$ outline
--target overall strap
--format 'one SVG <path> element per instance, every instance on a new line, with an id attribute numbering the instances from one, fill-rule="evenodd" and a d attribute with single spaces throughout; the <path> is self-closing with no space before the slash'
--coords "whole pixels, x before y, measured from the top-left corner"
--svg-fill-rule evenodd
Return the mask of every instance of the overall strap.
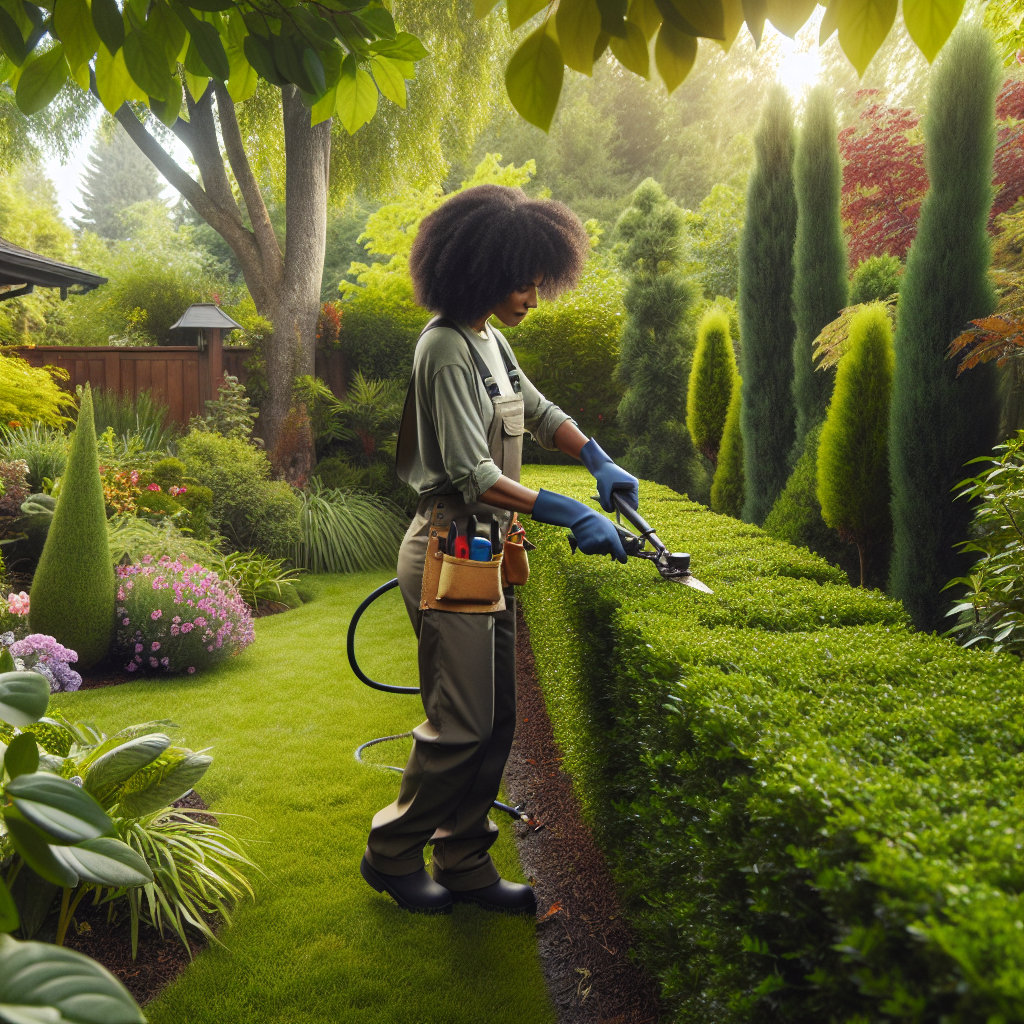
<path id="1" fill-rule="evenodd" d="M 481 377 L 486 392 L 491 399 L 500 398 L 500 389 L 486 363 L 461 327 L 448 317 L 436 316 L 429 321 L 421 333 L 420 337 L 429 330 L 439 326 L 455 330 L 462 336 L 469 350 L 472 359 Z M 514 393 L 521 394 L 521 385 L 518 367 L 499 340 L 494 338 L 504 364 Z"/>

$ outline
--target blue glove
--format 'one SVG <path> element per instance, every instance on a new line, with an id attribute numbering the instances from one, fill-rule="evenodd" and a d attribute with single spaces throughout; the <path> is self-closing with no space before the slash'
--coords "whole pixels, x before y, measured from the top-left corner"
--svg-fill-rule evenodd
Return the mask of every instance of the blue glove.
<path id="1" fill-rule="evenodd" d="M 581 551 L 585 554 L 609 554 L 625 565 L 627 558 L 622 543 L 613 523 L 602 515 L 576 500 L 560 494 L 541 489 L 531 514 L 534 520 L 543 523 L 570 528 Z"/>
<path id="2" fill-rule="evenodd" d="M 583 464 L 596 479 L 600 505 L 607 512 L 615 511 L 611 501 L 612 491 L 619 491 L 628 504 L 636 510 L 639 502 L 638 483 L 636 478 L 616 465 L 608 455 L 603 451 L 593 437 L 581 448 L 580 457 Z"/>

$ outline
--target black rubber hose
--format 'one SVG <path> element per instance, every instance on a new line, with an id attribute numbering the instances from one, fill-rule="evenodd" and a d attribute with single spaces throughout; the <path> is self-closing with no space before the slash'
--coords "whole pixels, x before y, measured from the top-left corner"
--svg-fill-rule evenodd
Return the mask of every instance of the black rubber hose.
<path id="1" fill-rule="evenodd" d="M 358 664 L 355 654 L 355 636 L 358 623 L 362 615 L 372 603 L 384 594 L 397 587 L 399 582 L 396 577 L 373 591 L 357 608 L 350 622 L 347 634 L 347 655 L 350 666 L 358 679 L 370 687 L 384 692 L 403 694 L 420 694 L 420 688 L 397 686 L 376 681 L 365 674 Z M 362 744 L 355 750 L 355 759 L 362 764 L 396 772 L 401 774 L 403 769 L 396 766 L 366 762 L 361 755 L 365 749 L 380 743 L 402 739 L 411 736 L 411 731 L 372 739 Z M 497 809 L 508 813 L 513 819 L 528 822 L 530 818 L 521 807 L 514 807 L 496 800 L 492 804 Z"/>

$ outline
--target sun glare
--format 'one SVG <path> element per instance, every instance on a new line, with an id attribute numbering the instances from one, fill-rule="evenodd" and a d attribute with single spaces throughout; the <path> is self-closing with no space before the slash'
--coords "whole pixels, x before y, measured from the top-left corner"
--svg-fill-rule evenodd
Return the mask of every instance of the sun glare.
<path id="1" fill-rule="evenodd" d="M 777 69 L 777 78 L 783 84 L 796 96 L 817 82 L 821 72 L 820 52 L 817 41 L 821 13 L 819 10 L 797 35 L 796 39 L 790 39 L 767 24 L 765 30 L 765 38 L 770 40 L 778 48 L 779 58 Z"/>

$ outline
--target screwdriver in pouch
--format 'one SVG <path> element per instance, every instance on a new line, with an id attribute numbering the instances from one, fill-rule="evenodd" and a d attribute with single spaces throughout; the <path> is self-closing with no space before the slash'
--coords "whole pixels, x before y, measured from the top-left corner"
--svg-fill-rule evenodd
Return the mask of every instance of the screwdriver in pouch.
<path id="1" fill-rule="evenodd" d="M 492 514 L 490 522 L 491 554 L 492 558 L 497 556 L 502 550 L 502 545 L 500 533 L 500 524 Z"/>
<path id="2" fill-rule="evenodd" d="M 455 558 L 469 559 L 470 553 L 468 534 L 468 529 L 466 536 L 459 534 L 457 526 L 453 521 L 451 531 L 454 531 L 454 541 L 450 531 L 449 551 Z"/>
<path id="3" fill-rule="evenodd" d="M 476 536 L 476 522 L 475 518 L 471 518 L 470 523 L 474 530 L 470 535 L 470 557 L 474 560 L 487 562 L 491 560 L 491 544 L 488 536 Z"/>

